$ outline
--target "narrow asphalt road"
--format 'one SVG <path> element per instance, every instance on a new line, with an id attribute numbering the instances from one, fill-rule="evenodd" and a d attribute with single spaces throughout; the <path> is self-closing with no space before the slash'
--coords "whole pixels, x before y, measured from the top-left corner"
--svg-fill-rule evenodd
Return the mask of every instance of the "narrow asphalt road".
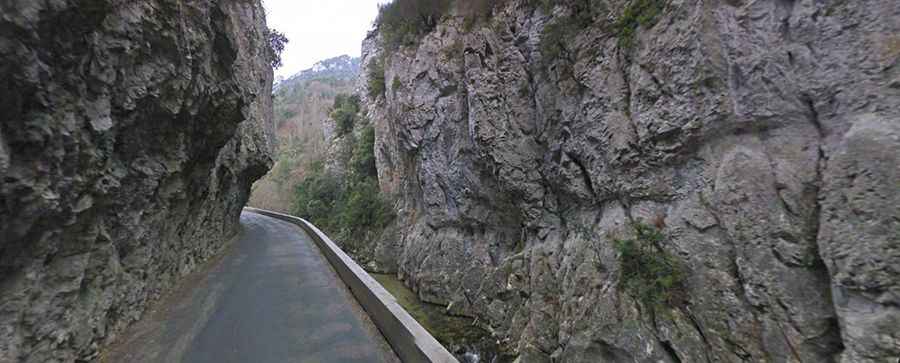
<path id="1" fill-rule="evenodd" d="M 178 288 L 137 324 L 129 329 L 117 344 L 108 348 L 100 360 L 107 363 L 128 362 L 180 362 L 203 363 L 252 362 L 264 363 L 287 362 L 400 362 L 306 233 L 297 226 L 261 215 L 246 212 L 240 217 L 243 231 L 232 247 L 220 258 L 184 280 Z"/>

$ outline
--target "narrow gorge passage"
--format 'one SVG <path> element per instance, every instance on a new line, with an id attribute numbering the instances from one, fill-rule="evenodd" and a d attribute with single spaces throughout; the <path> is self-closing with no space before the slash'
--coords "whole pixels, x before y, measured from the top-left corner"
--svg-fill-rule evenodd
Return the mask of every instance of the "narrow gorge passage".
<path id="1" fill-rule="evenodd" d="M 263 362 L 562 363 L 900 363 L 900 0 L 0 0 L 0 363 Z"/>
<path id="2" fill-rule="evenodd" d="M 125 336 L 102 359 L 107 362 L 193 362 L 197 363 L 254 362 L 398 362 L 391 349 L 305 232 L 292 224 L 245 211 L 241 217 L 242 232 L 224 255 L 190 277 L 141 322 L 127 331 Z"/>

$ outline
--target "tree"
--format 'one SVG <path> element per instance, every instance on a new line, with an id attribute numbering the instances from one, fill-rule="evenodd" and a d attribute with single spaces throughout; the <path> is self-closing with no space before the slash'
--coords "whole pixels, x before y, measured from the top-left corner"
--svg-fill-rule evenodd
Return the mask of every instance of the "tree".
<path id="1" fill-rule="evenodd" d="M 276 69 L 282 67 L 282 62 L 281 55 L 286 45 L 289 41 L 285 34 L 273 29 L 269 29 L 267 32 L 267 37 L 269 53 L 269 56 L 272 68 Z"/>
<path id="2" fill-rule="evenodd" d="M 357 115 L 360 110 L 360 100 L 358 96 L 354 95 L 350 96 L 341 94 L 335 97 L 335 99 L 332 112 L 330 116 L 336 121 L 336 133 L 340 136 L 348 133 L 352 131 L 358 116 Z"/>
<path id="3" fill-rule="evenodd" d="M 395 0 L 379 7 L 379 14 L 376 22 L 379 26 L 387 50 L 394 50 L 402 46 L 414 44 L 422 35 L 426 34 L 435 28 L 442 17 L 449 11 L 452 0 Z"/>

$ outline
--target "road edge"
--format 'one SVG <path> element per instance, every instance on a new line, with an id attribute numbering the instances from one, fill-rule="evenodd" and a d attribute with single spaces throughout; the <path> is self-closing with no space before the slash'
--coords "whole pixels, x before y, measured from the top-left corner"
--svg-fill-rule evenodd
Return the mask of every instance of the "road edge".
<path id="1" fill-rule="evenodd" d="M 448 351 L 397 303 L 396 299 L 342 250 L 326 235 L 311 223 L 301 218 L 276 212 L 245 206 L 245 211 L 267 216 L 295 224 L 307 232 L 356 299 L 369 315 L 376 326 L 403 362 L 459 363 L 457 359 Z"/>

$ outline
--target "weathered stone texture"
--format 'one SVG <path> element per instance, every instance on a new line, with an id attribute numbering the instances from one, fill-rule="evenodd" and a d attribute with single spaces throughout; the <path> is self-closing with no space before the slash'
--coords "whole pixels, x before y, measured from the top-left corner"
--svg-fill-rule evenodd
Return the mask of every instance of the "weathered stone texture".
<path id="1" fill-rule="evenodd" d="M 609 0 L 609 12 L 568 40 L 558 59 L 544 59 L 539 48 L 546 25 L 566 20 L 567 6 L 557 6 L 549 14 L 525 1 L 510 1 L 495 11 L 491 20 L 468 31 L 461 18 L 447 18 L 417 46 L 386 55 L 375 31 L 364 43 L 364 67 L 383 56 L 388 89 L 383 97 L 365 100 L 375 127 L 380 186 L 400 200 L 401 243 L 390 241 L 379 247 L 395 259 L 384 262 L 415 288 L 423 300 L 450 305 L 450 311 L 475 316 L 523 362 L 744 362 L 895 362 L 900 355 L 900 158 L 900 37 L 900 2 L 883 0 L 847 1 L 669 1 L 653 27 L 638 27 L 632 49 L 622 49 L 614 25 L 628 2 Z M 683 261 L 688 271 L 686 304 L 654 316 L 617 287 L 619 264 L 611 238 L 636 220 L 664 222 L 665 249 Z"/>
<path id="2" fill-rule="evenodd" d="M 0 2 L 0 362 L 66 362 L 95 360 L 99 351 L 180 278 L 225 247 L 238 228 L 238 218 L 252 182 L 271 166 L 271 72 L 263 11 L 258 1 L 231 0 L 209 1 L 158 0 L 146 1 L 29 1 Z"/>

